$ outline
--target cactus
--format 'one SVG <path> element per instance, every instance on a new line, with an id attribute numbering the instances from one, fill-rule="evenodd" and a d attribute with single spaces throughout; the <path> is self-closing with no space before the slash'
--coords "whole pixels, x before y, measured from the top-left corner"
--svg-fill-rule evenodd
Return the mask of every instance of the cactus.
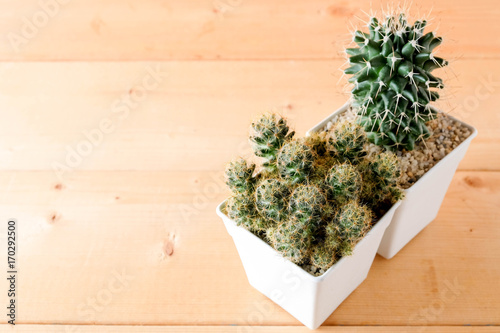
<path id="1" fill-rule="evenodd" d="M 310 260 L 311 264 L 317 267 L 321 268 L 325 270 L 332 266 L 336 262 L 337 258 L 337 252 L 340 245 L 339 238 L 335 229 L 333 223 L 329 223 L 325 229 L 325 238 L 323 242 L 316 245 L 313 249 L 311 253 Z"/>
<path id="2" fill-rule="evenodd" d="M 332 132 L 332 137 L 329 141 L 330 150 L 340 162 L 348 161 L 355 164 L 359 163 L 366 154 L 364 147 L 366 140 L 366 136 L 362 127 L 353 122 L 343 121 L 336 125 Z"/>
<path id="3" fill-rule="evenodd" d="M 322 157 L 326 155 L 328 152 L 327 138 L 327 133 L 325 132 L 316 132 L 318 133 L 313 133 L 309 136 L 303 139 L 304 144 L 305 144 L 310 147 L 313 151 L 318 157 Z"/>
<path id="4" fill-rule="evenodd" d="M 387 184 L 393 184 L 397 183 L 401 175 L 401 170 L 397 156 L 395 154 L 388 152 L 384 152 L 374 157 L 370 164 L 371 168 L 376 175 Z"/>
<path id="5" fill-rule="evenodd" d="M 370 228 L 373 216 L 372 212 L 367 206 L 361 205 L 356 201 L 351 201 L 342 207 L 336 220 L 337 223 L 334 227 L 337 235 L 342 242 L 342 255 L 348 255 L 351 253 L 354 246 L 366 233 Z"/>
<path id="6" fill-rule="evenodd" d="M 253 191 L 255 184 L 255 178 L 253 178 L 253 174 L 255 169 L 255 163 L 248 166 L 246 160 L 242 158 L 231 162 L 230 162 L 226 168 L 225 174 L 226 178 L 226 184 L 235 194 L 249 192 L 249 193 Z"/>
<path id="7" fill-rule="evenodd" d="M 234 195 L 228 199 L 225 209 L 228 215 L 236 224 L 249 230 L 266 241 L 284 257 L 299 265 L 310 265 L 325 270 L 332 266 L 340 257 L 350 254 L 357 241 L 369 230 L 373 218 L 381 216 L 389 203 L 397 200 L 402 192 L 398 186 L 399 168 L 395 155 L 391 153 L 381 154 L 375 158 L 368 156 L 364 148 L 366 139 L 363 129 L 358 123 L 341 122 L 333 129 L 331 137 L 328 133 L 316 134 L 307 138 L 292 138 L 292 134 L 283 119 L 275 115 L 266 115 L 253 124 L 253 133 L 250 140 L 254 145 L 255 155 L 265 158 L 261 169 L 241 159 L 231 162 L 226 169 L 226 183 Z M 368 203 L 363 206 L 359 202 Z"/>
<path id="8" fill-rule="evenodd" d="M 308 228 L 304 228 L 303 224 L 295 218 L 291 218 L 290 220 L 281 223 L 275 228 L 268 229 L 267 234 L 267 238 L 275 249 L 285 258 L 297 264 L 303 263 L 305 259 L 309 256 L 312 238 L 313 237 L 311 232 Z"/>
<path id="9" fill-rule="evenodd" d="M 294 132 L 289 130 L 289 128 L 285 119 L 274 114 L 267 114 L 251 124 L 251 132 L 250 139 L 255 155 L 264 158 L 263 166 L 267 171 L 272 172 L 276 170 L 276 160 L 278 152 L 285 143 L 293 138 Z"/>
<path id="10" fill-rule="evenodd" d="M 289 180 L 291 183 L 296 184 L 305 181 L 311 172 L 314 161 L 314 155 L 312 149 L 307 145 L 301 141 L 295 140 L 287 143 L 282 147 L 278 155 L 277 162 L 278 170 L 282 178 Z"/>
<path id="11" fill-rule="evenodd" d="M 374 210 L 383 209 L 385 205 L 390 205 L 402 199 L 404 195 L 404 193 L 398 185 L 398 182 L 401 174 L 399 161 L 395 154 L 389 152 L 385 152 L 374 157 L 370 162 L 366 162 L 359 166 L 365 176 L 366 180 L 361 196 Z"/>
<path id="12" fill-rule="evenodd" d="M 289 210 L 290 218 L 286 221 L 279 224 L 275 230 L 270 230 L 269 238 L 275 249 L 292 262 L 299 263 L 303 262 L 305 258 L 309 256 L 313 235 L 322 221 L 321 217 L 322 209 L 326 203 L 326 198 L 316 186 L 299 185 L 292 193 L 289 204 Z"/>
<path id="13" fill-rule="evenodd" d="M 308 228 L 313 231 L 321 224 L 322 214 L 327 202 L 326 197 L 318 187 L 311 185 L 299 185 L 292 193 L 289 204 L 289 212 L 292 217 L 296 219 L 296 221 L 302 223 L 304 228 Z"/>
<path id="14" fill-rule="evenodd" d="M 403 12 L 399 16 L 389 15 L 383 23 L 372 17 L 368 25 L 370 33 L 355 31 L 353 40 L 358 46 L 346 49 L 350 66 L 344 72 L 351 75 L 349 82 L 354 83 L 352 104 L 357 110 L 360 123 L 364 126 L 368 139 L 377 145 L 392 149 L 402 149 L 413 150 L 416 142 L 427 138 L 431 135 L 425 124 L 435 118 L 435 112 L 430 106 L 430 102 L 435 101 L 440 97 L 436 90 L 443 88 L 443 81 L 431 73 L 434 69 L 444 67 L 449 63 L 445 60 L 434 55 L 434 49 L 443 42 L 441 37 L 436 37 L 433 32 L 424 34 L 424 29 L 427 23 L 425 20 L 415 21 L 413 25 L 409 24 Z"/>
<path id="15" fill-rule="evenodd" d="M 235 221 L 238 226 L 242 226 L 247 229 L 253 232 L 257 232 L 264 231 L 272 226 L 272 221 L 262 218 L 259 214 L 256 209 L 255 204 L 251 197 L 246 196 L 241 194 L 239 195 L 235 195 L 228 199 L 225 209 L 229 217 Z"/>
<path id="16" fill-rule="evenodd" d="M 362 178 L 356 167 L 347 162 L 339 165 L 334 165 L 330 170 L 327 176 L 326 181 L 330 187 L 330 193 L 332 196 L 332 200 L 336 201 L 339 204 L 344 204 L 353 199 L 358 198 L 362 185 Z"/>
<path id="17" fill-rule="evenodd" d="M 279 222 L 285 218 L 287 214 L 287 210 L 288 200 L 290 193 L 289 187 L 282 181 L 275 179 L 266 179 L 260 182 L 255 192 L 256 207 L 262 216 L 273 221 Z"/>

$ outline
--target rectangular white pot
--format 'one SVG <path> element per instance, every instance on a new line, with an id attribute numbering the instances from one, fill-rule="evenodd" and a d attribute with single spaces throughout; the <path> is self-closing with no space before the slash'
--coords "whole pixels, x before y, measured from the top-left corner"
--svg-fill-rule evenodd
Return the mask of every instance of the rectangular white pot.
<path id="1" fill-rule="evenodd" d="M 477 136 L 477 130 L 473 127 L 464 123 L 459 120 L 448 115 L 449 117 L 467 127 L 472 131 L 471 135 L 452 151 L 435 165 L 426 173 L 413 185 L 409 189 L 405 190 L 405 198 L 395 213 L 391 225 L 387 228 L 377 253 L 387 259 L 391 258 L 395 255 L 436 217 L 442 202 L 459 163 L 463 158 L 473 138 Z M 345 112 L 348 108 L 348 104 L 346 104 L 308 131 L 306 135 L 323 130 L 329 121 L 338 114 Z M 436 109 L 437 112 L 442 112 Z"/>
<path id="2" fill-rule="evenodd" d="M 316 277 L 308 273 L 295 264 L 285 259 L 269 245 L 251 232 L 239 226 L 220 210 L 226 202 L 222 202 L 215 211 L 222 219 L 237 248 L 250 284 L 284 309 L 310 329 L 315 329 L 320 326 L 351 292 L 355 290 L 366 278 L 375 256 L 385 230 L 389 224 L 400 202 L 395 205 L 387 212 L 355 247 L 351 256 L 344 257 L 322 275 Z"/>

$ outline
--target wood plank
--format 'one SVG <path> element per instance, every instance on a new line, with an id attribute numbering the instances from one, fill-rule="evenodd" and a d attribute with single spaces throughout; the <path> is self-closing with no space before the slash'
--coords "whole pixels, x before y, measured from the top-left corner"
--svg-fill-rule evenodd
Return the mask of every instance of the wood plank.
<path id="1" fill-rule="evenodd" d="M 228 194 L 216 172 L 125 171 L 80 171 L 73 172 L 61 185 L 50 171 L 4 171 L 0 173 L 1 194 L 0 221 L 17 218 L 19 233 L 19 303 L 18 323 L 23 324 L 225 325 L 300 325 L 290 315 L 249 286 L 232 241 L 214 211 L 215 206 Z M 391 261 L 377 257 L 367 280 L 326 320 L 326 325 L 416 325 L 500 325 L 500 290 L 497 282 L 500 275 L 500 210 L 500 172 L 459 172 L 455 177 L 437 219 Z M 6 290 L 6 280 L 1 279 L 0 290 Z M 7 296 L 2 292 L 0 303 L 5 304 Z M 5 247 L 5 238 L 1 237 L 0 247 Z"/>
<path id="2" fill-rule="evenodd" d="M 277 327 L 267 326 L 263 327 L 255 326 L 239 326 L 235 327 L 219 326 L 177 326 L 173 327 L 157 326 L 77 326 L 55 325 L 17 325 L 14 327 L 0 324 L 0 328 L 4 328 L 8 332 L 36 333 L 71 332 L 82 332 L 119 333 L 123 332 L 160 333 L 233 333 L 237 332 L 272 333 L 284 332 L 293 333 L 307 333 L 312 331 L 304 327 Z M 429 327 L 387 326 L 378 327 L 370 326 L 342 327 L 323 326 L 316 331 L 321 332 L 350 333 L 359 332 L 417 332 L 462 333 L 478 332 L 480 333 L 497 332 L 499 327 L 468 327 L 446 326 Z"/>
<path id="3" fill-rule="evenodd" d="M 1 63 L 0 102 L 0 170 L 52 170 L 65 167 L 74 170 L 219 170 L 224 163 L 238 154 L 245 155 L 248 150 L 247 133 L 250 120 L 270 109 L 285 114 L 299 133 L 303 133 L 343 104 L 348 98 L 339 81 L 341 74 L 337 69 L 341 61 L 234 61 L 230 62 L 167 62 L 151 63 L 133 62 L 109 63 Z M 438 106 L 477 127 L 480 133 L 461 165 L 461 170 L 500 170 L 500 118 L 495 111 L 500 94 L 500 68 L 498 60 L 461 60 L 453 66 L 458 79 L 449 71 L 449 88 Z M 156 89 L 149 72 L 160 72 Z M 151 89 L 142 94 L 143 79 Z M 106 118 L 110 123 L 103 127 Z"/>
<path id="4" fill-rule="evenodd" d="M 63 0 L 52 1 L 46 0 L 41 3 L 60 3 L 43 9 L 38 0 L 27 0 L 17 1 L 15 6 L 8 0 L 1 0 L 0 5 L 0 30 L 3 37 L 0 41 L 0 60 L 114 60 L 243 59 L 329 59 L 338 55 L 350 38 L 348 31 L 352 24 L 364 24 L 355 17 L 365 18 L 363 11 L 377 10 L 387 5 L 385 1 L 379 0 L 345 1 L 319 0 L 312 2 L 283 0 L 271 2 L 263 0 L 216 0 L 168 1 L 140 0 L 124 2 L 117 0 L 100 1 L 90 0 L 84 2 Z M 464 56 L 468 58 L 490 58 L 500 56 L 500 44 L 496 42 L 500 31 L 497 22 L 500 11 L 495 0 L 481 0 L 477 1 L 455 0 L 451 6 L 448 1 L 421 0 L 414 6 L 414 12 L 427 14 L 432 8 L 433 26 L 449 41 L 440 50 L 447 56 Z"/>

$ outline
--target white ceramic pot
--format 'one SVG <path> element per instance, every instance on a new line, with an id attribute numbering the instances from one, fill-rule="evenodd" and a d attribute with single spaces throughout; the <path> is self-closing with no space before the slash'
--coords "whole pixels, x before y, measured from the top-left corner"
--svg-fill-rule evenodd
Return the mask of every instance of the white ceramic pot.
<path id="1" fill-rule="evenodd" d="M 285 259 L 269 245 L 251 232 L 239 226 L 220 210 L 226 202 L 222 202 L 216 209 L 217 213 L 222 219 L 237 248 L 250 284 L 284 309 L 310 329 L 317 329 L 330 315 L 366 278 L 375 256 L 385 230 L 390 223 L 393 215 L 400 203 L 396 204 L 387 212 L 355 247 L 352 255 L 341 259 L 322 275 L 316 277 L 308 273 L 295 264 Z"/>
<path id="2" fill-rule="evenodd" d="M 469 128 L 472 132 L 470 136 L 451 152 L 436 164 L 413 185 L 405 191 L 405 198 L 395 213 L 391 225 L 387 228 L 377 253 L 387 259 L 391 258 L 395 255 L 412 239 L 432 221 L 435 219 L 448 188 L 460 161 L 462 160 L 473 138 L 477 136 L 477 130 L 473 127 L 464 123 L 457 119 L 450 116 L 449 117 Z M 337 115 L 346 111 L 348 107 L 348 103 L 342 107 L 308 131 L 306 135 L 323 130 L 329 121 Z M 436 109 L 437 112 L 442 112 Z"/>

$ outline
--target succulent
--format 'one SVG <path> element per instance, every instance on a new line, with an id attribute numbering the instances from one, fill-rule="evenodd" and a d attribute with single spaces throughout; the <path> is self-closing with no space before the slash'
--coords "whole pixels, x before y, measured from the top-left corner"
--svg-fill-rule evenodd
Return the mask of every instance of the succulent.
<path id="1" fill-rule="evenodd" d="M 364 145 L 366 142 L 366 136 L 363 128 L 354 122 L 346 121 L 342 121 L 336 125 L 332 132 L 332 137 L 329 142 L 330 149 L 340 162 L 349 161 L 356 164 L 360 162 L 362 158 L 366 155 L 366 151 L 364 149 Z"/>
<path id="2" fill-rule="evenodd" d="M 343 248 L 342 252 L 345 254 L 350 254 L 354 246 L 366 233 L 369 229 L 373 218 L 373 214 L 367 206 L 361 205 L 356 201 L 351 201 L 342 207 L 337 218 L 337 223 L 334 227 L 338 236 L 343 242 L 342 246 Z"/>
<path id="3" fill-rule="evenodd" d="M 388 184 L 395 184 L 399 179 L 401 175 L 401 170 L 398 159 L 394 153 L 384 152 L 374 157 L 370 164 L 372 171 L 378 176 L 377 178 L 382 180 Z"/>
<path id="4" fill-rule="evenodd" d="M 278 170 L 282 178 L 286 179 L 295 184 L 305 181 L 311 172 L 314 161 L 314 155 L 312 149 L 307 145 L 301 141 L 295 140 L 296 141 L 291 141 L 285 144 L 280 151 L 277 160 Z"/>
<path id="5" fill-rule="evenodd" d="M 290 189 L 283 181 L 276 179 L 266 179 L 260 182 L 255 192 L 255 198 L 256 206 L 260 214 L 265 218 L 278 222 L 287 217 L 288 201 L 290 194 Z"/>
<path id="6" fill-rule="evenodd" d="M 253 174 L 255 169 L 255 163 L 248 166 L 246 160 L 242 158 L 231 162 L 230 162 L 226 168 L 225 174 L 226 178 L 226 183 L 229 188 L 235 193 L 242 193 L 249 192 L 253 191 L 255 184 L 255 178 L 253 178 Z"/>
<path id="7" fill-rule="evenodd" d="M 309 255 L 313 236 L 311 231 L 307 228 L 305 228 L 303 223 L 294 217 L 286 221 L 281 223 L 275 228 L 270 228 L 267 232 L 267 237 L 274 248 L 285 258 L 297 264 L 302 263 Z"/>
<path id="8" fill-rule="evenodd" d="M 385 153 L 375 157 L 368 156 L 364 147 L 367 140 L 361 125 L 351 122 L 338 123 L 331 133 L 316 134 L 306 138 L 295 138 L 283 119 L 275 115 L 265 115 L 252 125 L 254 131 L 250 139 L 256 155 L 265 158 L 261 169 L 241 159 L 231 162 L 226 169 L 226 181 L 233 194 L 227 201 L 225 209 L 228 215 L 236 224 L 249 230 L 265 240 L 285 258 L 299 265 L 310 265 L 325 270 L 332 266 L 340 257 L 350 254 L 357 241 L 370 229 L 373 219 L 381 216 L 389 203 L 398 200 L 402 193 L 398 186 L 399 166 L 394 153 Z"/>
<path id="9" fill-rule="evenodd" d="M 278 152 L 285 143 L 293 138 L 294 132 L 289 130 L 289 128 L 285 119 L 275 114 L 266 114 L 251 124 L 251 130 L 250 141 L 255 155 L 263 158 L 264 160 L 263 167 L 271 172 L 276 170 L 276 160 Z"/>
<path id="10" fill-rule="evenodd" d="M 327 133 L 325 132 L 314 132 L 316 133 L 311 133 L 311 135 L 303 139 L 304 144 L 305 144 L 310 147 L 316 155 L 316 156 L 321 157 L 325 156 L 328 152 Z"/>
<path id="11" fill-rule="evenodd" d="M 336 260 L 336 253 L 337 247 L 332 248 L 326 244 L 317 244 L 313 249 L 310 255 L 310 260 L 311 264 L 322 269 L 326 270 L 334 264 Z"/>
<path id="12" fill-rule="evenodd" d="M 225 209 L 229 217 L 235 221 L 237 225 L 242 226 L 251 231 L 255 232 L 264 231 L 272 225 L 272 221 L 262 218 L 256 210 L 255 203 L 252 198 L 244 195 L 235 195 L 228 199 Z"/>
<path id="13" fill-rule="evenodd" d="M 327 176 L 326 181 L 330 187 L 330 191 L 333 200 L 340 204 L 343 204 L 353 199 L 357 198 L 361 190 L 362 184 L 362 177 L 356 167 L 347 162 L 339 165 L 334 165 L 330 170 Z"/>
<path id="14" fill-rule="evenodd" d="M 404 197 L 404 193 L 398 185 L 399 179 L 401 174 L 399 161 L 395 154 L 389 152 L 385 152 L 376 156 L 369 162 L 362 163 L 359 167 L 365 176 L 366 180 L 363 187 L 361 197 L 375 210 L 388 205 L 391 205 L 400 200 Z"/>
<path id="15" fill-rule="evenodd" d="M 298 222 L 302 223 L 304 227 L 314 231 L 321 223 L 322 215 L 323 210 L 327 202 L 324 195 L 318 187 L 311 185 L 299 185 L 292 193 L 289 204 L 289 212 L 291 216 L 295 218 Z"/>
<path id="16" fill-rule="evenodd" d="M 339 238 L 333 223 L 331 223 L 326 226 L 325 231 L 325 238 L 323 242 L 315 245 L 311 253 L 310 260 L 311 264 L 322 269 L 326 270 L 334 264 L 337 259 L 337 252 L 341 244 L 339 242 Z"/>
<path id="17" fill-rule="evenodd" d="M 404 13 L 397 15 L 390 15 L 381 23 L 373 16 L 368 23 L 369 32 L 355 31 L 353 40 L 358 47 L 346 48 L 350 66 L 344 71 L 351 76 L 349 82 L 354 83 L 352 105 L 357 109 L 359 122 L 363 125 L 369 140 L 377 145 L 392 149 L 401 149 L 414 150 L 415 142 L 428 138 L 430 133 L 425 124 L 436 116 L 429 103 L 439 98 L 438 90 L 444 87 L 442 80 L 430 73 L 435 69 L 447 66 L 447 61 L 434 55 L 434 49 L 443 42 L 441 37 L 436 37 L 433 32 L 423 33 L 427 22 L 423 20 L 415 21 L 413 25 L 409 24 Z"/>

